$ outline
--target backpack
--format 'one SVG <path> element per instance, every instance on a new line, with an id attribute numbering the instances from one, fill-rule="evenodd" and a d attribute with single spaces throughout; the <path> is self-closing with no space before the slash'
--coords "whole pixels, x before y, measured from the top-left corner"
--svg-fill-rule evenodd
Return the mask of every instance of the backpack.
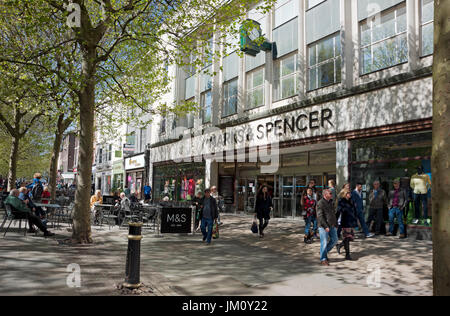
<path id="1" fill-rule="evenodd" d="M 42 197 L 43 191 L 43 187 L 41 183 L 39 182 L 33 187 L 32 192 L 31 190 L 33 200 L 40 200 Z"/>

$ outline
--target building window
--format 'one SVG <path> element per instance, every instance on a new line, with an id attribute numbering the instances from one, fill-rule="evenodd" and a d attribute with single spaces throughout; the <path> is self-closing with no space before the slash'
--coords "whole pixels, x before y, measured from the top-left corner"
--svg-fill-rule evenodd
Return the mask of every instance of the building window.
<path id="1" fill-rule="evenodd" d="M 403 4 L 385 11 L 381 13 L 381 18 L 376 14 L 373 18 L 369 18 L 360 23 L 361 61 L 361 73 L 365 74 L 393 66 L 402 63 L 407 62 L 408 58 L 407 35 L 406 12 L 406 6 L 404 2 Z"/>
<path id="2" fill-rule="evenodd" d="M 310 9 L 325 1 L 326 0 L 307 0 L 307 9 Z"/>
<path id="3" fill-rule="evenodd" d="M 278 0 L 275 6 L 274 19 L 274 28 L 276 28 L 296 17 L 298 16 L 299 8 L 298 9 L 299 1 L 297 0 Z"/>
<path id="4" fill-rule="evenodd" d="M 162 116 L 160 123 L 160 134 L 164 134 L 166 130 L 166 116 Z"/>
<path id="5" fill-rule="evenodd" d="M 201 95 L 201 100 L 202 116 L 203 124 L 211 122 L 211 113 L 212 101 L 212 97 L 211 90 L 210 90 L 203 92 Z"/>
<path id="6" fill-rule="evenodd" d="M 433 54 L 434 48 L 434 24 L 433 26 L 434 18 L 434 0 L 421 0 L 421 56 L 425 56 Z"/>
<path id="7" fill-rule="evenodd" d="M 297 95 L 298 93 L 299 75 L 298 77 L 299 70 L 298 55 L 294 54 L 284 58 L 277 61 L 274 67 L 274 101 L 280 100 Z"/>
<path id="8" fill-rule="evenodd" d="M 112 144 L 109 145 L 108 156 L 108 161 L 111 161 L 112 159 Z"/>
<path id="9" fill-rule="evenodd" d="M 103 151 L 101 147 L 99 150 L 98 159 L 98 163 L 101 164 L 102 162 L 102 155 Z"/>
<path id="10" fill-rule="evenodd" d="M 292 52 L 298 50 L 298 20 L 299 19 L 295 18 L 273 30 L 273 39 L 276 44 L 276 52 L 277 58 L 287 54 Z"/>
<path id="11" fill-rule="evenodd" d="M 224 101 L 223 106 L 222 117 L 225 117 L 231 115 L 236 114 L 237 110 L 238 90 L 238 79 L 235 79 L 228 82 L 224 83 L 223 88 Z"/>
<path id="12" fill-rule="evenodd" d="M 340 36 L 339 33 L 312 44 L 308 48 L 309 65 L 308 69 L 309 75 L 309 90 L 313 90 L 341 82 L 341 49 Z"/>
<path id="13" fill-rule="evenodd" d="M 248 73 L 247 74 L 247 109 L 252 109 L 264 105 L 264 68 L 261 68 Z"/>

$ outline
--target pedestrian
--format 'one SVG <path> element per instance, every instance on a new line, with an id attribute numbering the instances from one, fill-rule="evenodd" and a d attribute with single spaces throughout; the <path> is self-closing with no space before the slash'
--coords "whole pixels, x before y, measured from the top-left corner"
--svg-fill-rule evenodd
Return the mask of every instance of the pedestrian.
<path id="1" fill-rule="evenodd" d="M 350 242 L 354 240 L 354 229 L 357 225 L 356 212 L 356 208 L 354 203 L 351 197 L 351 191 L 344 189 L 339 193 L 339 199 L 336 216 L 339 224 L 342 228 L 343 234 L 343 241 L 336 246 L 338 254 L 340 254 L 340 248 L 344 247 L 346 254 L 345 260 L 352 260 L 350 253 Z"/>
<path id="2" fill-rule="evenodd" d="M 146 184 L 143 188 L 144 192 L 144 197 L 145 197 L 144 201 L 145 203 L 149 203 L 151 199 L 151 187 L 147 182 Z"/>
<path id="3" fill-rule="evenodd" d="M 389 209 L 389 231 L 386 236 L 393 236 L 394 230 L 394 220 L 396 216 L 399 227 L 400 233 L 400 238 L 406 238 L 404 225 L 403 218 L 403 211 L 406 205 L 407 198 L 406 193 L 403 189 L 400 188 L 400 180 L 396 178 L 393 182 L 394 189 L 389 192 L 389 201 L 388 205 Z"/>
<path id="4" fill-rule="evenodd" d="M 355 190 L 352 191 L 352 199 L 355 205 L 356 209 L 356 215 L 364 234 L 366 238 L 369 238 L 374 237 L 374 234 L 369 232 L 369 230 L 366 224 L 364 213 L 364 209 L 362 193 L 362 183 L 358 182 L 356 186 Z"/>
<path id="5" fill-rule="evenodd" d="M 255 218 L 258 218 L 259 222 L 259 234 L 260 238 L 264 238 L 264 229 L 268 226 L 270 218 L 270 213 L 273 208 L 272 199 L 268 193 L 268 186 L 262 186 L 257 195 L 256 203 L 255 208 Z"/>
<path id="6" fill-rule="evenodd" d="M 378 235 L 383 232 L 382 225 L 384 225 L 383 213 L 383 209 L 387 204 L 387 199 L 385 191 L 380 188 L 380 183 L 377 179 L 373 184 L 373 188 L 369 194 L 369 216 L 368 220 L 366 224 L 369 229 L 371 224 L 375 220 L 375 234 Z"/>
<path id="7" fill-rule="evenodd" d="M 51 192 L 50 194 L 48 186 L 44 186 L 42 196 L 42 200 L 43 198 L 42 203 L 45 204 L 49 204 L 49 203 L 51 196 Z"/>
<path id="8" fill-rule="evenodd" d="M 211 195 L 216 201 L 219 213 L 218 216 L 218 224 L 221 225 L 222 225 L 221 218 L 220 220 L 220 215 L 221 211 L 223 211 L 224 204 L 224 200 L 223 199 L 218 193 L 216 186 L 212 186 L 210 189 L 211 191 Z"/>
<path id="9" fill-rule="evenodd" d="M 332 179 L 328 180 L 329 191 L 330 190 L 331 192 L 333 201 L 336 201 L 337 195 L 336 188 L 336 184 L 334 180 Z"/>
<path id="10" fill-rule="evenodd" d="M 317 202 L 313 196 L 313 192 L 312 188 L 307 188 L 307 194 L 304 198 L 303 207 L 304 205 L 304 214 L 305 226 L 304 243 L 311 244 L 313 236 L 317 236 L 317 217 L 316 210 Z M 313 225 L 313 230 L 311 230 L 311 222 Z"/>
<path id="11" fill-rule="evenodd" d="M 198 231 L 201 218 L 200 219 L 201 212 L 201 208 L 200 203 L 202 198 L 202 194 L 201 191 L 198 191 L 192 201 L 192 204 L 195 208 L 195 219 L 194 230 L 197 231 Z"/>
<path id="12" fill-rule="evenodd" d="M 203 237 L 203 241 L 206 241 L 206 245 L 211 245 L 212 232 L 214 223 L 217 222 L 218 214 L 217 204 L 215 199 L 211 195 L 210 189 L 206 189 L 204 192 L 204 197 L 200 200 L 201 210 L 201 229 Z"/>
<path id="13" fill-rule="evenodd" d="M 322 265 L 329 266 L 328 254 L 333 248 L 336 244 L 338 240 L 337 237 L 337 230 L 336 232 L 337 223 L 334 205 L 332 198 L 331 190 L 326 189 L 323 193 L 323 198 L 318 202 L 317 207 L 317 218 L 319 229 L 320 240 L 321 244 L 320 249 L 320 260 Z"/>

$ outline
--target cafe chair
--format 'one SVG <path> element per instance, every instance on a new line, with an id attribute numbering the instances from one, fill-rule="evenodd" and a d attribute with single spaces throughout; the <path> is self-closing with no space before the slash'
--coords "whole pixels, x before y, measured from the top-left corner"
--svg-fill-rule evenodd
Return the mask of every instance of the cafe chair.
<path id="1" fill-rule="evenodd" d="M 11 206 L 8 204 L 4 204 L 5 208 L 5 213 L 3 222 L 0 227 L 0 232 L 4 227 L 8 219 L 10 221 L 8 226 L 5 231 L 4 236 L 5 237 L 7 232 L 8 232 L 10 227 L 12 223 L 13 222 L 18 220 L 19 222 L 19 232 L 21 228 L 21 226 L 22 218 L 15 218 L 14 214 L 13 214 Z M 26 218 L 24 218 L 25 222 L 24 229 L 24 236 L 26 236 L 27 232 L 28 214 L 26 214 Z"/>

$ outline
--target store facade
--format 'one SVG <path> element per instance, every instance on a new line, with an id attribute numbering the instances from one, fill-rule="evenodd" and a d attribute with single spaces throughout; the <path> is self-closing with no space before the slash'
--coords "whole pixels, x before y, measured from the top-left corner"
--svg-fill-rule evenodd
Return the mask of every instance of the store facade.
<path id="1" fill-rule="evenodd" d="M 139 199 L 143 198 L 143 186 L 145 185 L 146 175 L 145 169 L 146 167 L 145 154 L 140 154 L 138 155 L 132 156 L 125 159 L 125 186 L 130 189 L 130 193 L 137 193 Z"/>
<path id="2" fill-rule="evenodd" d="M 123 160 L 113 161 L 113 172 L 112 170 L 113 178 L 113 182 L 112 187 L 113 185 L 113 190 L 123 190 L 124 188 L 124 173 Z"/>
<path id="3" fill-rule="evenodd" d="M 319 190 L 326 187 L 330 179 L 336 180 L 339 190 L 345 182 L 351 182 L 353 187 L 358 181 L 364 183 L 367 190 L 371 189 L 374 180 L 381 180 L 386 190 L 391 189 L 393 178 L 411 176 L 419 164 L 424 167 L 425 172 L 429 172 L 431 149 L 431 122 L 432 110 L 431 95 L 432 81 L 429 77 L 409 81 L 398 85 L 370 91 L 284 112 L 262 118 L 249 119 L 247 123 L 223 128 L 205 129 L 201 135 L 194 135 L 181 132 L 182 140 L 174 140 L 165 145 L 157 144 L 151 148 L 154 187 L 160 194 L 172 185 L 172 181 L 181 186 L 189 164 L 195 163 L 197 168 L 204 168 L 205 187 L 216 185 L 228 205 L 227 209 L 232 212 L 253 213 L 257 190 L 263 183 L 269 186 L 274 202 L 274 216 L 295 218 L 301 215 L 300 200 L 306 185 L 313 178 Z M 178 176 L 163 177 L 159 166 L 185 165 L 185 171 L 181 167 Z M 420 91 L 429 96 L 418 102 L 413 94 L 406 91 Z M 377 100 L 384 100 L 380 105 Z"/>

